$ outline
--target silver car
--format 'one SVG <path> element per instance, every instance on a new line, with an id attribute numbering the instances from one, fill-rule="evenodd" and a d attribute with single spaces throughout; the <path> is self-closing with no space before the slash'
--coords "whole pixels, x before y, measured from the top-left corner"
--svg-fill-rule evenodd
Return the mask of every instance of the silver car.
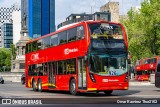
<path id="1" fill-rule="evenodd" d="M 4 84 L 4 80 L 2 76 L 0 76 L 0 83 L 3 84 Z"/>

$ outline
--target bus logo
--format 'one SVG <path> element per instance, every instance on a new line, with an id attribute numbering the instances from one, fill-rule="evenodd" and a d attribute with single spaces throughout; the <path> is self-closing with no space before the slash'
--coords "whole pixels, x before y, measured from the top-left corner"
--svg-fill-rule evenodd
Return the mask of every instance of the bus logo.
<path id="1" fill-rule="evenodd" d="M 71 49 L 67 48 L 65 49 L 64 50 L 64 54 L 67 55 L 74 52 L 78 52 L 78 49 L 77 48 Z"/>
<path id="2" fill-rule="evenodd" d="M 69 54 L 69 49 L 68 48 L 64 50 L 64 54 Z"/>
<path id="3" fill-rule="evenodd" d="M 102 82 L 108 82 L 108 79 L 103 79 Z"/>
<path id="4" fill-rule="evenodd" d="M 32 54 L 31 56 L 31 60 L 38 60 L 39 58 L 39 53 L 35 54 Z"/>

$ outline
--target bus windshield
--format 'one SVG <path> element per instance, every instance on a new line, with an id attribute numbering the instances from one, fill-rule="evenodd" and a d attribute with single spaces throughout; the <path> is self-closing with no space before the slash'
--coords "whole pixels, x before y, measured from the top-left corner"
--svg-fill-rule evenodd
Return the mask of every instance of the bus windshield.
<path id="1" fill-rule="evenodd" d="M 89 56 L 89 60 L 90 70 L 91 72 L 104 75 L 111 76 L 118 76 L 123 74 L 127 72 L 127 64 L 126 55 L 122 55 L 118 57 L 109 57 L 109 56 L 104 54 L 102 55 L 95 55 L 93 54 Z"/>
<path id="2" fill-rule="evenodd" d="M 155 70 L 151 70 L 147 71 L 137 71 L 136 74 L 139 75 L 148 75 L 155 72 L 153 71 Z"/>

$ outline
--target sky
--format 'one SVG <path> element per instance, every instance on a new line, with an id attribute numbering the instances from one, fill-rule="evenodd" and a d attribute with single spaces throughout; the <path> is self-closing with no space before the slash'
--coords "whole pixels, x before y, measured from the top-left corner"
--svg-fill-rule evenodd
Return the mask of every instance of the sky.
<path id="1" fill-rule="evenodd" d="M 140 6 L 140 3 L 144 0 L 55 0 L 56 4 L 55 5 L 55 10 L 56 14 L 55 18 L 56 24 L 57 25 L 62 22 L 65 21 L 66 17 L 70 15 L 72 13 L 91 13 L 91 6 L 92 8 L 92 13 L 97 12 L 95 11 L 100 11 L 100 7 L 105 4 L 109 1 L 114 1 L 119 2 L 120 6 L 120 14 L 122 15 L 127 14 L 127 11 L 130 10 L 131 7 Z M 20 3 L 21 0 L 0 0 L 0 7 L 4 6 L 9 7 L 14 3 L 16 3 L 14 2 Z"/>

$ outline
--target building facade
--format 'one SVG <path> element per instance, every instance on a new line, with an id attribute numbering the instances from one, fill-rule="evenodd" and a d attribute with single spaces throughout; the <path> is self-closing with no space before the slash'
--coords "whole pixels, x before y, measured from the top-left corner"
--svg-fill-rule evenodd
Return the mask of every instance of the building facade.
<path id="1" fill-rule="evenodd" d="M 1 26 L 5 23 L 12 23 L 12 12 L 15 11 L 20 11 L 20 5 L 17 3 L 14 4 L 10 7 L 1 7 L 0 10 L 0 47 L 2 47 L 2 44 L 4 47 L 4 43 L 3 45 L 2 43 L 3 41 L 3 37 L 1 35 Z"/>
<path id="2" fill-rule="evenodd" d="M 25 15 L 27 19 L 26 18 L 27 28 L 29 33 L 29 37 L 32 38 L 36 38 L 55 31 L 55 0 L 21 0 L 21 3 L 22 9 L 21 17 L 22 19 Z"/>
<path id="3" fill-rule="evenodd" d="M 110 12 L 111 14 L 111 21 L 114 22 L 119 22 L 119 2 L 108 2 L 108 3 L 100 7 L 100 11 L 103 12 Z"/>
<path id="4" fill-rule="evenodd" d="M 100 20 L 111 21 L 111 13 L 109 12 L 96 12 L 92 14 L 85 14 L 87 13 L 79 14 L 73 14 L 69 15 L 66 19 L 67 20 L 63 22 L 58 25 L 57 28 L 58 29 L 66 25 L 78 22 L 82 21 L 93 20 Z"/>
<path id="5" fill-rule="evenodd" d="M 11 23 L 5 23 L 1 26 L 1 30 L 2 44 L 2 48 L 10 48 L 10 45 L 13 44 L 13 24 Z"/>
<path id="6" fill-rule="evenodd" d="M 28 40 L 30 39 L 26 36 L 21 36 L 20 40 L 16 43 L 16 47 L 17 51 L 16 54 L 17 52 L 16 57 L 16 59 L 12 60 L 12 63 L 11 72 L 25 72 L 25 50 L 26 42 L 30 41 Z"/>
<path id="7" fill-rule="evenodd" d="M 12 16 L 13 30 L 13 44 L 16 45 L 16 44 L 20 39 L 21 23 L 21 11 L 15 11 L 17 10 L 13 11 Z"/>

